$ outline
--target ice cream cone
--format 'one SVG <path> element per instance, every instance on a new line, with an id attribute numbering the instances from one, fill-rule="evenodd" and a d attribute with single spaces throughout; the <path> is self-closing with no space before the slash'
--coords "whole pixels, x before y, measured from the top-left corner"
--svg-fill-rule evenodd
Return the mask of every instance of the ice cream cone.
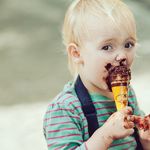
<path id="1" fill-rule="evenodd" d="M 122 109 L 128 105 L 128 86 L 130 82 L 131 76 L 130 68 L 129 70 L 127 67 L 128 66 L 119 65 L 121 66 L 116 66 L 108 69 L 109 74 L 108 79 L 108 85 L 113 94 L 117 110 L 121 110 Z"/>
<path id="2" fill-rule="evenodd" d="M 116 84 L 115 82 L 114 86 L 112 82 L 112 90 L 116 106 L 117 110 L 120 110 L 124 108 L 128 105 L 128 87 L 126 83 L 118 83 Z"/>

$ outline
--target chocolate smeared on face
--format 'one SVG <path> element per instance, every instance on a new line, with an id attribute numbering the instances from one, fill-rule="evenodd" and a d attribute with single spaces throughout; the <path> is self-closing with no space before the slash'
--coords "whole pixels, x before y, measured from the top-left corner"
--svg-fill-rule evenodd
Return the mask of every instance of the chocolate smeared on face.
<path id="1" fill-rule="evenodd" d="M 110 63 L 105 66 L 106 70 L 107 68 L 108 73 L 108 77 L 106 79 L 107 84 L 110 90 L 111 92 L 112 90 L 112 86 L 123 85 L 127 86 L 127 83 L 128 85 L 131 79 L 131 73 L 130 69 L 128 69 L 127 65 L 124 65 L 121 61 L 119 66 L 112 66 Z"/>

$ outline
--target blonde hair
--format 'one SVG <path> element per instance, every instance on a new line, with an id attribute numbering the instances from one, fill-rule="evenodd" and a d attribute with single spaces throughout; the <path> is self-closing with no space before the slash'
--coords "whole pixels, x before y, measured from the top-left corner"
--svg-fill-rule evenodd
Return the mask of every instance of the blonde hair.
<path id="1" fill-rule="evenodd" d="M 105 15 L 109 17 L 113 22 L 113 23 L 119 27 L 123 28 L 130 33 L 135 33 L 133 36 L 136 38 L 136 27 L 134 26 L 135 27 L 135 31 L 133 32 L 133 25 L 135 25 L 135 21 L 132 13 L 126 4 L 124 3 L 120 0 L 73 0 L 73 1 L 66 13 L 63 26 L 62 34 L 63 38 L 63 42 L 66 47 L 71 43 L 75 43 L 78 47 L 82 45 L 82 39 L 83 35 L 89 35 L 87 26 L 86 25 L 88 20 L 88 16 L 91 15 L 101 18 L 102 15 Z M 70 58 L 68 54 L 68 66 L 70 71 L 73 76 L 76 76 L 77 72 L 77 66 L 73 63 L 71 58 Z"/>

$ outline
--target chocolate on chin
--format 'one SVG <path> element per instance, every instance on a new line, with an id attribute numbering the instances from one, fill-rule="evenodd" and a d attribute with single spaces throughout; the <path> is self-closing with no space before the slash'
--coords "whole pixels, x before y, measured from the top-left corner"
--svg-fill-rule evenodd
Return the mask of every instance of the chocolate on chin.
<path id="1" fill-rule="evenodd" d="M 130 69 L 128 69 L 126 65 L 122 65 L 122 64 L 118 66 L 111 66 L 109 63 L 106 68 L 108 71 L 107 83 L 110 90 L 111 91 L 113 92 L 114 99 L 116 104 L 117 110 L 121 110 L 122 109 L 128 105 L 128 86 L 130 82 L 131 77 L 131 73 Z"/>

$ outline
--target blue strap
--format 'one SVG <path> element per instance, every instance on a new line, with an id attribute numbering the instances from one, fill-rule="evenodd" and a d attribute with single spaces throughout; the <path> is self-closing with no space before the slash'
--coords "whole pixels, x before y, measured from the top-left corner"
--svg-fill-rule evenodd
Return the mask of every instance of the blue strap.
<path id="1" fill-rule="evenodd" d="M 139 138 L 139 136 L 137 128 L 134 128 L 134 132 L 133 135 L 135 138 L 137 145 L 136 150 L 144 150 Z"/>
<path id="2" fill-rule="evenodd" d="M 87 90 L 81 80 L 80 76 L 78 76 L 75 84 L 75 90 L 79 99 L 81 103 L 83 112 L 87 119 L 88 125 L 89 136 L 91 136 L 95 131 L 95 130 L 99 128 L 97 117 L 96 110 L 89 94 Z"/>

